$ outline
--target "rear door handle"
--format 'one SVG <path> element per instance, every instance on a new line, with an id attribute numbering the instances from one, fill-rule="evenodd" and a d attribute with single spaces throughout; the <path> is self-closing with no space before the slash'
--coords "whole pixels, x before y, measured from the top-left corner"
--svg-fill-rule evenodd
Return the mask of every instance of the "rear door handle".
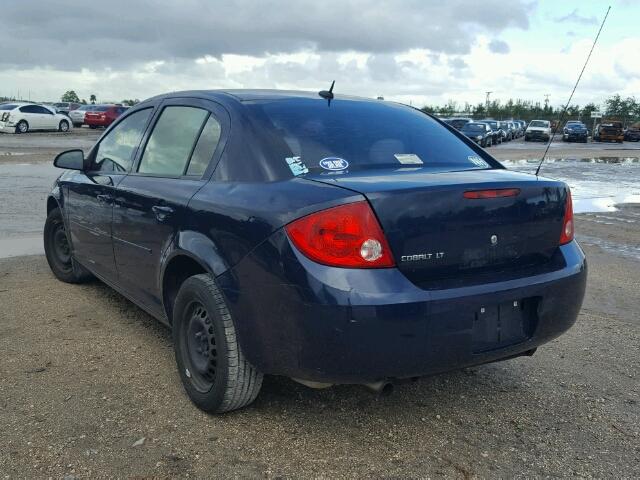
<path id="1" fill-rule="evenodd" d="M 96 198 L 97 198 L 98 202 L 107 204 L 111 204 L 113 202 L 114 198 L 112 195 L 106 194 L 98 194 Z"/>
<path id="2" fill-rule="evenodd" d="M 174 213 L 174 209 L 168 206 L 156 205 L 152 207 L 152 211 L 153 211 L 158 221 L 162 222 L 163 221 Z"/>

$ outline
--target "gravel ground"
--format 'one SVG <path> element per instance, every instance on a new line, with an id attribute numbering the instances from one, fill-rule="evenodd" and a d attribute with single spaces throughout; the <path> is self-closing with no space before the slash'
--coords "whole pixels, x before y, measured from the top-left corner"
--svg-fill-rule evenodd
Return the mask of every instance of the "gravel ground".
<path id="1" fill-rule="evenodd" d="M 212 417 L 197 410 L 184 395 L 175 367 L 169 332 L 152 318 L 101 283 L 71 286 L 54 280 L 42 255 L 0 259 L 0 424 L 3 443 L 0 453 L 0 478 L 213 477 L 353 478 L 357 477 L 460 478 L 571 476 L 622 478 L 640 478 L 640 317 L 640 206 L 629 205 L 619 211 L 577 215 L 577 232 L 591 263 L 585 306 L 576 325 L 565 335 L 538 350 L 535 356 L 463 370 L 397 386 L 392 396 L 379 397 L 358 386 L 343 386 L 321 391 L 310 390 L 285 378 L 267 377 L 258 400 L 246 410 Z M 45 164 L 35 170 L 18 164 L 50 162 L 57 152 L 71 148 L 89 148 L 101 132 L 78 128 L 69 134 L 45 133 L 0 136 L 0 166 L 5 165 L 0 184 L 0 251 L 32 238 L 39 245 L 46 193 L 57 172 Z M 614 145 L 552 145 L 550 156 L 602 157 L 639 155 Z M 544 146 L 517 141 L 489 150 L 499 159 L 538 158 Z M 638 144 L 624 144 L 622 148 L 638 148 Z"/>
<path id="2" fill-rule="evenodd" d="M 247 409 L 222 416 L 209 416 L 196 409 L 185 396 L 175 369 L 169 330 L 98 281 L 81 287 L 55 281 L 41 255 L 0 260 L 0 430 L 3 434 L 0 471 L 9 478 L 161 476 L 222 477 L 447 477 L 458 478 L 570 476 L 629 478 L 640 476 L 639 300 L 640 262 L 595 245 L 586 245 L 591 268 L 586 302 L 578 322 L 567 334 L 539 349 L 535 356 L 463 370 L 397 386 L 392 396 L 379 397 L 358 386 L 343 386 L 321 391 L 311 390 L 283 378 L 268 377 L 257 401 Z M 596 240 L 603 226 L 583 215 L 578 219 L 578 232 Z M 630 226 L 626 235 L 639 235 Z"/>

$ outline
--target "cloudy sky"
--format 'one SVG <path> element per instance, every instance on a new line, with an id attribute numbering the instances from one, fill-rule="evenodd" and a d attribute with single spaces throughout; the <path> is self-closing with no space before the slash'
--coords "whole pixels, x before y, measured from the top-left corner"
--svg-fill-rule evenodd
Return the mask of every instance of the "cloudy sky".
<path id="1" fill-rule="evenodd" d="M 288 0 L 248 1 L 182 0 L 120 0 L 98 1 L 50 0 L 12 2 L 1 0 L 0 29 L 3 41 L 0 56 L 0 96 L 19 96 L 40 100 L 56 100 L 69 88 L 86 100 L 93 92 L 101 101 L 146 97 L 173 90 L 221 88 L 275 88 L 317 90 L 326 88 L 334 78 L 337 92 L 398 100 L 418 106 L 454 102 L 482 103 L 488 90 L 493 99 L 519 98 L 542 102 L 546 93 L 554 105 L 565 103 L 608 5 L 602 1 L 512 0 Z M 599 102 L 611 94 L 634 95 L 640 94 L 640 32 L 636 26 L 640 15 L 640 0 L 611 0 L 612 11 L 573 103 Z"/>

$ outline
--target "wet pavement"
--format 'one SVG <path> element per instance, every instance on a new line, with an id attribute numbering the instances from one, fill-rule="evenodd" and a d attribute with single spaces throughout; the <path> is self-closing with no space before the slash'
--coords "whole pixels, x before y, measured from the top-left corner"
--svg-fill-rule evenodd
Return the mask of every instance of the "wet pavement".
<path id="1" fill-rule="evenodd" d="M 41 235 L 46 215 L 46 199 L 53 183 L 61 171 L 53 166 L 51 162 L 57 153 L 72 148 L 81 148 L 88 151 L 102 132 L 85 129 L 75 129 L 72 134 L 49 133 L 37 133 L 25 135 L 0 135 L 0 243 L 0 258 L 30 254 L 42 253 Z M 567 182 L 572 190 L 575 213 L 599 213 L 599 217 L 592 217 L 589 221 L 605 224 L 613 222 L 631 224 L 640 223 L 639 213 L 626 211 L 621 214 L 617 213 L 621 205 L 640 204 L 640 143 L 608 144 L 568 144 L 555 141 L 541 170 L 541 175 Z M 498 158 L 507 168 L 528 173 L 534 173 L 545 147 L 543 143 L 524 142 L 520 139 L 491 149 L 490 153 Z M 610 247 L 631 256 L 640 258 L 640 245 L 635 244 L 623 245 L 607 242 Z M 555 151 L 570 148 L 571 155 L 562 158 L 555 156 Z M 508 151 L 512 158 L 503 158 Z M 607 217 L 606 213 L 616 215 Z"/>

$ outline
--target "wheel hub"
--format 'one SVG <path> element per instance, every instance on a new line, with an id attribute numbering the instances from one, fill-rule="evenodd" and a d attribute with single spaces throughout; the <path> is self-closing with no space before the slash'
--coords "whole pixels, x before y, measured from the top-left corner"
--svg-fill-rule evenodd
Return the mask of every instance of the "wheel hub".
<path id="1" fill-rule="evenodd" d="M 62 225 L 58 225 L 54 234 L 54 243 L 55 251 L 61 263 L 66 264 L 70 263 L 71 257 L 71 253 L 70 248 L 66 234 Z"/>
<path id="2" fill-rule="evenodd" d="M 192 375 L 202 383 L 208 384 L 212 383 L 215 377 L 216 353 L 216 349 L 214 331 L 212 323 L 207 311 L 202 304 L 197 303 L 193 305 L 188 322 L 186 335 L 187 339 L 187 347 L 189 359 L 192 367 L 191 370 Z"/>

